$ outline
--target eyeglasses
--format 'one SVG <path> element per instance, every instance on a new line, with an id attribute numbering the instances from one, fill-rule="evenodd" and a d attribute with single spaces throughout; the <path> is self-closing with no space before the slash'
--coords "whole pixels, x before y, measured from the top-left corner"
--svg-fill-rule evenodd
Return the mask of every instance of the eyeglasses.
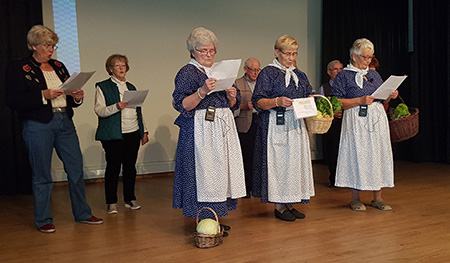
<path id="1" fill-rule="evenodd" d="M 341 67 L 337 68 L 332 68 L 329 70 L 334 71 L 339 71 L 337 70 L 341 71 L 344 69 Z"/>
<path id="2" fill-rule="evenodd" d="M 358 55 L 366 61 L 373 59 L 375 56 L 376 55 L 368 56 Z"/>
<path id="3" fill-rule="evenodd" d="M 283 50 L 279 49 L 280 52 L 288 57 L 294 56 L 294 57 L 298 55 L 298 52 L 284 52 Z"/>
<path id="4" fill-rule="evenodd" d="M 208 50 L 204 49 L 200 50 L 196 48 L 194 49 L 200 53 L 200 54 L 204 55 L 211 54 L 209 55 L 214 55 L 218 52 L 214 49 Z"/>
<path id="5" fill-rule="evenodd" d="M 257 73 L 261 71 L 261 68 L 257 68 L 253 69 L 247 66 L 245 66 L 248 70 L 254 73 Z"/>
<path id="6" fill-rule="evenodd" d="M 42 44 L 43 47 L 47 50 L 53 49 L 55 52 L 58 48 L 58 46 L 54 45 L 46 44 Z"/>

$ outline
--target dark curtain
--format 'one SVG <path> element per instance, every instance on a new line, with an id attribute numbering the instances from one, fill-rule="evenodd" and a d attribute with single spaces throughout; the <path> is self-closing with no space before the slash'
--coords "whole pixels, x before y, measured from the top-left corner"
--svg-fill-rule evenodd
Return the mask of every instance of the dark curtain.
<path id="1" fill-rule="evenodd" d="M 27 48 L 26 36 L 29 29 L 36 24 L 42 24 L 42 5 L 41 0 L 16 0 L 12 1 L 4 0 L 0 0 L 0 56 L 2 63 L 0 63 L 0 122 L 2 127 L 0 129 L 0 141 L 1 145 L 0 158 L 0 195 L 23 194 L 27 194 L 31 193 L 31 170 L 28 159 L 28 154 L 23 143 L 21 133 L 22 128 L 15 112 L 6 106 L 5 87 L 5 69 L 8 62 L 13 59 L 23 57 L 30 54 Z"/>
<path id="2" fill-rule="evenodd" d="M 324 81 L 329 80 L 325 70 L 328 62 L 337 58 L 345 65 L 349 63 L 349 50 L 354 40 L 364 37 L 372 41 L 375 47 L 375 55 L 380 62 L 380 73 L 384 80 L 391 75 L 409 75 L 399 89 L 400 95 L 408 106 L 419 108 L 419 134 L 406 141 L 393 144 L 395 158 L 405 160 L 450 163 L 449 146 L 450 141 L 449 118 L 450 105 L 449 76 L 450 55 L 449 28 L 450 22 L 449 18 L 450 2 L 445 0 L 413 0 L 413 25 L 414 47 L 413 51 L 408 51 L 408 14 L 409 0 L 386 1 L 351 0 L 345 1 L 323 0 L 322 75 Z"/>

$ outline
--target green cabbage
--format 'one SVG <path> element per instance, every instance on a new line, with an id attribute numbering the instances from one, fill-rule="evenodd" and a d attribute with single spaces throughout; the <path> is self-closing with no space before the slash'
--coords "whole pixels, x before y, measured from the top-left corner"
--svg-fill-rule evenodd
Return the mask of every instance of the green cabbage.
<path id="1" fill-rule="evenodd" d="M 333 113 L 328 102 L 325 98 L 321 97 L 316 101 L 316 105 L 318 112 L 319 112 L 323 115 L 327 115 L 332 116 L 341 110 L 342 106 L 342 102 L 339 101 L 337 97 L 328 97 L 333 107 Z"/>
<path id="2" fill-rule="evenodd" d="M 212 219 L 202 219 L 198 224 L 196 229 L 197 233 L 206 234 L 217 234 L 219 230 L 219 226 L 218 222 Z"/>
<path id="3" fill-rule="evenodd" d="M 410 113 L 406 104 L 402 103 L 401 103 L 395 108 L 394 113 L 392 117 L 392 120 L 396 120 L 403 117 L 410 115 Z"/>

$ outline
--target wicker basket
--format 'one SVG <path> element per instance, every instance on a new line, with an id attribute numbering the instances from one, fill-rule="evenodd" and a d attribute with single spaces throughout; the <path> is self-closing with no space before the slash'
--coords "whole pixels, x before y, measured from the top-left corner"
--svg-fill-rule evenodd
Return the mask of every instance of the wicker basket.
<path id="1" fill-rule="evenodd" d="M 220 225 L 216 212 L 212 209 L 208 207 L 202 207 L 198 212 L 196 220 L 196 226 L 198 225 L 200 212 L 206 209 L 210 210 L 214 215 L 219 227 L 218 232 L 217 234 L 205 234 L 194 232 L 195 245 L 199 248 L 208 248 L 217 246 L 221 244 L 223 240 L 223 236 L 224 230 Z"/>
<path id="2" fill-rule="evenodd" d="M 418 133 L 419 129 L 419 110 L 416 108 L 408 107 L 410 115 L 401 118 L 396 120 L 390 120 L 389 122 L 390 134 L 392 142 L 400 142 L 409 139 L 413 137 Z M 397 97 L 404 103 L 403 99 L 399 96 Z"/>
<path id="3" fill-rule="evenodd" d="M 309 117 L 305 119 L 307 128 L 310 133 L 317 134 L 323 134 L 327 132 L 331 126 L 333 118 L 333 116 L 330 117 L 332 118 L 319 118 Z M 324 96 L 317 94 L 315 94 L 311 96 L 317 97 L 321 97 L 326 99 L 330 106 L 333 112 L 333 108 L 331 102 Z"/>

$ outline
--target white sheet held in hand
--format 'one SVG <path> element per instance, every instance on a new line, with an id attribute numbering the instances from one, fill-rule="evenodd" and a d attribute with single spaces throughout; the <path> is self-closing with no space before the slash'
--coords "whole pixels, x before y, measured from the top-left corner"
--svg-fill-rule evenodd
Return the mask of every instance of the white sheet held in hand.
<path id="1" fill-rule="evenodd" d="M 213 92 L 224 90 L 232 86 L 236 79 L 241 63 L 241 59 L 237 59 L 233 60 L 225 60 L 213 64 L 212 69 L 208 77 L 217 79 L 215 85 L 215 89 L 208 93 L 209 94 Z"/>
<path id="2" fill-rule="evenodd" d="M 396 76 L 392 75 L 371 95 L 376 97 L 374 98 L 377 99 L 385 100 L 389 97 L 391 93 L 395 91 L 407 77 L 406 75 L 404 76 Z"/>

